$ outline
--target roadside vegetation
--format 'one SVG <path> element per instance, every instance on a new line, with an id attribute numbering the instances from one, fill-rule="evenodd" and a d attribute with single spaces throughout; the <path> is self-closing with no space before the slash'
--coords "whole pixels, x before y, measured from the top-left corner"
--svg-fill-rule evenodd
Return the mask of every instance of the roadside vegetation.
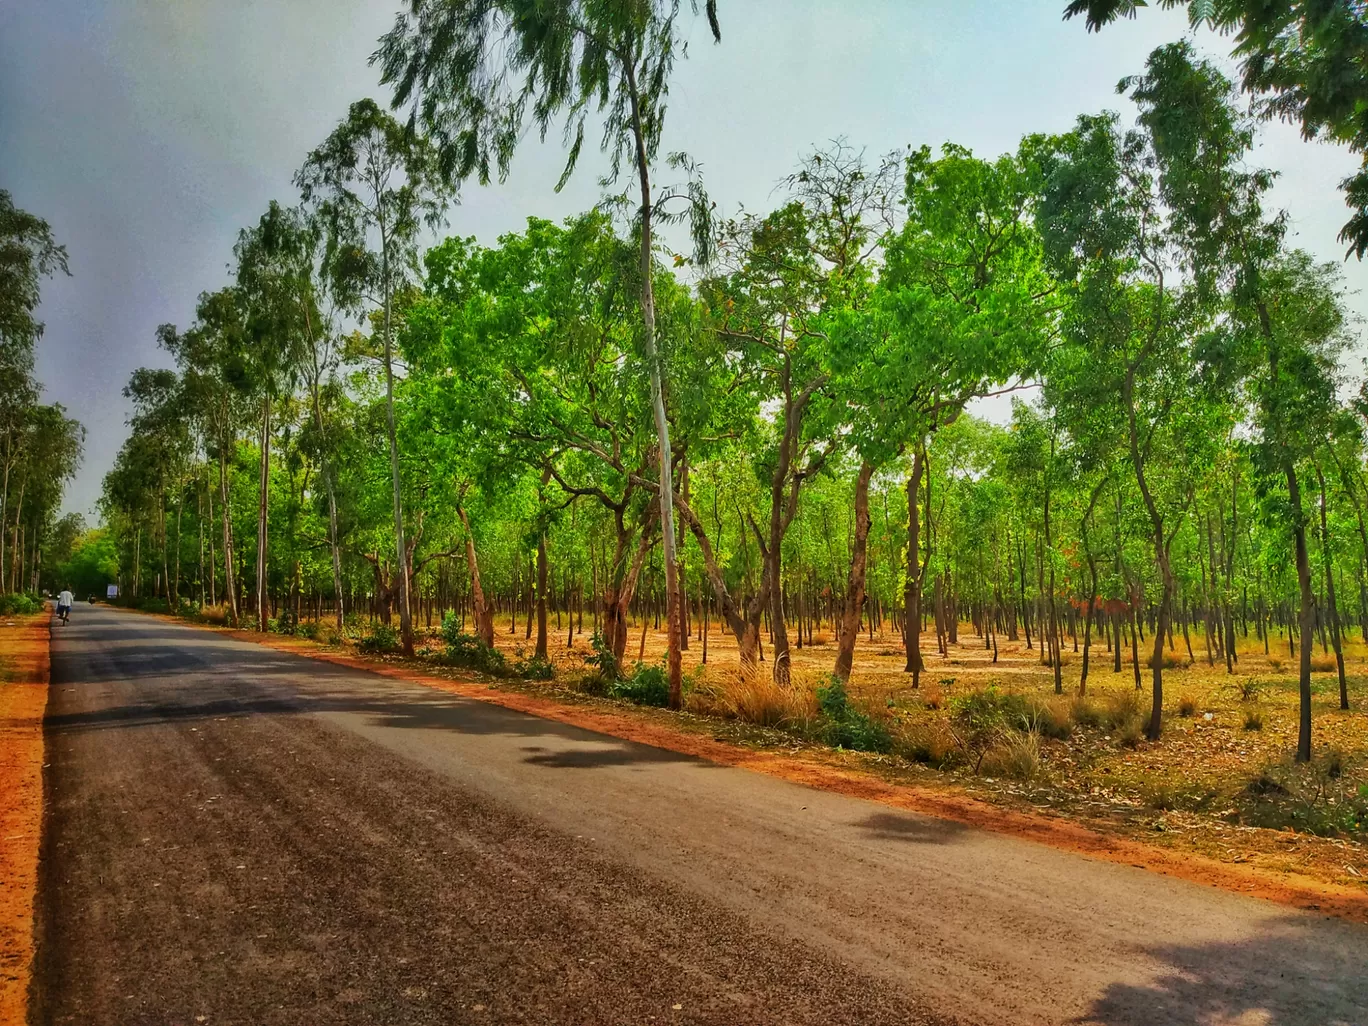
<path id="1" fill-rule="evenodd" d="M 1362 16 L 1295 5 L 1190 4 L 1193 20 L 1235 32 L 1244 75 L 1236 84 L 1187 40 L 1159 47 L 1120 84 L 1136 118 L 1092 110 L 1053 135 L 1028 124 L 1012 152 L 980 155 L 952 141 L 876 155 L 845 139 L 795 153 L 768 211 L 736 210 L 666 129 L 670 81 L 694 26 L 721 43 L 719 4 L 484 4 L 450 1 L 407 8 L 374 58 L 394 109 L 361 99 L 301 161 L 292 192 L 239 232 L 228 279 L 206 283 L 191 323 L 157 329 L 165 365 L 137 370 L 127 383 L 130 435 L 104 482 L 100 528 L 52 518 L 54 491 L 79 453 L 78 431 L 51 408 L 10 422 L 0 520 L 0 583 L 35 591 L 46 573 L 96 595 L 115 583 L 127 604 L 576 694 L 692 713 L 965 781 L 994 781 L 1102 816 L 1123 807 L 1250 828 L 1281 827 L 1359 842 L 1365 833 L 1364 644 L 1368 639 L 1368 423 L 1343 272 L 1295 247 L 1258 157 L 1260 117 L 1280 114 L 1362 151 L 1363 75 L 1325 103 L 1311 102 Z M 565 129 L 567 180 L 600 139 L 604 201 L 558 224 L 537 218 L 493 241 L 460 234 L 460 201 L 509 170 L 530 130 Z M 1350 181 L 1344 243 L 1359 258 L 1368 244 L 1363 181 Z M 1099 29 L 1135 5 L 1079 0 L 1069 11 Z M 65 266 L 48 238 L 29 277 Z M 975 414 L 987 399 L 1011 405 L 998 424 Z"/>

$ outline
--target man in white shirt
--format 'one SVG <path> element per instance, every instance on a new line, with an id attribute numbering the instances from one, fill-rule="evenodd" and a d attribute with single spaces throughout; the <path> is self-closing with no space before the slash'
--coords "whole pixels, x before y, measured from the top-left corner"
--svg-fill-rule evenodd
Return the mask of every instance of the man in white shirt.
<path id="1" fill-rule="evenodd" d="M 65 625 L 68 621 L 74 598 L 69 588 L 63 588 L 57 599 L 57 614 L 62 620 Z"/>

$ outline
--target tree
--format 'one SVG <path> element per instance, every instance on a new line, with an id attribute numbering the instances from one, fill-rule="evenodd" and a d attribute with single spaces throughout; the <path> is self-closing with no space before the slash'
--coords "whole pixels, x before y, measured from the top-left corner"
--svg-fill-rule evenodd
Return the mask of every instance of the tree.
<path id="1" fill-rule="evenodd" d="M 413 654 L 413 632 L 409 593 L 411 584 L 406 545 L 399 455 L 394 416 L 394 298 L 418 271 L 418 239 L 423 226 L 438 226 L 450 194 L 437 174 L 436 155 L 422 137 L 414 135 L 370 99 L 353 102 L 347 117 L 307 160 L 295 178 L 306 203 L 314 203 L 329 232 L 329 267 L 336 293 L 351 297 L 354 310 L 364 301 L 381 306 L 382 357 L 385 374 L 386 416 L 392 479 L 396 564 L 398 570 L 401 630 L 405 654 Z"/>
<path id="2" fill-rule="evenodd" d="M 594 111 L 604 120 L 603 150 L 610 152 L 613 181 L 627 164 L 635 172 L 639 195 L 637 223 L 640 244 L 642 343 L 649 372 L 658 451 L 658 482 L 667 596 L 669 694 L 671 707 L 680 707 L 682 612 L 675 544 L 671 445 L 657 342 L 653 266 L 655 221 L 680 193 L 668 189 L 657 195 L 651 180 L 664 127 L 670 77 L 676 57 L 685 53 L 679 0 L 650 0 L 634 4 L 605 4 L 582 0 L 414 0 L 382 41 L 376 57 L 382 68 L 382 82 L 394 86 L 394 105 L 414 104 L 411 122 L 420 119 L 437 144 L 441 169 L 449 179 L 477 175 L 487 183 L 494 169 L 506 176 L 529 110 L 543 138 L 555 120 L 564 117 L 569 156 L 559 184 L 566 183 L 581 153 L 587 120 Z M 695 180 L 686 188 L 698 256 L 706 257 L 711 241 L 707 201 Z M 706 11 L 714 41 L 721 41 L 715 0 L 707 0 Z"/>
<path id="3" fill-rule="evenodd" d="M 906 668 L 918 686 L 921 672 L 920 629 L 923 576 L 930 556 L 918 507 L 924 482 L 927 437 L 956 419 L 971 399 L 1033 371 L 1054 328 L 1053 285 L 1042 265 L 1039 241 L 1029 216 L 1033 193 L 1025 165 L 1014 155 L 983 161 L 962 147 L 947 145 L 938 157 L 924 146 L 908 157 L 905 180 L 906 223 L 888 241 L 880 287 L 868 303 L 834 319 L 826 363 L 836 380 L 833 389 L 849 412 L 851 437 L 864 460 L 877 468 L 910 451 L 912 468 L 906 486 L 909 510 L 904 598 Z M 848 595 L 847 603 L 855 602 L 857 588 Z"/>
<path id="4" fill-rule="evenodd" d="M 1352 213 L 1338 237 L 1348 245 L 1348 253 L 1362 259 L 1368 248 L 1368 67 L 1362 56 L 1368 41 L 1368 27 L 1361 4 L 1318 0 L 1287 0 L 1278 3 L 1261 0 L 1160 0 L 1163 8 L 1187 6 L 1193 28 L 1203 25 L 1235 37 L 1234 55 L 1241 59 L 1243 89 L 1256 98 L 1256 109 L 1264 116 L 1300 122 L 1304 139 L 1322 138 L 1343 143 L 1363 158 L 1363 168 L 1340 184 Z M 1134 17 L 1145 0 L 1070 0 L 1064 17 L 1084 16 L 1090 32 L 1122 17 Z"/>

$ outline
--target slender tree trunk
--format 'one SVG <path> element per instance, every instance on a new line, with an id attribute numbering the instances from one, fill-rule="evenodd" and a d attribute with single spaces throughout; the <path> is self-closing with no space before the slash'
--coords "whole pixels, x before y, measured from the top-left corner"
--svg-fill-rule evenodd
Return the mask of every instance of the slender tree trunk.
<path id="1" fill-rule="evenodd" d="M 1296 762 L 1310 762 L 1311 756 L 1311 661 L 1316 615 L 1306 535 L 1304 512 L 1296 470 L 1290 456 L 1284 455 L 1283 466 L 1292 514 L 1292 530 L 1300 600 L 1299 623 L 1299 728 Z"/>
<path id="2" fill-rule="evenodd" d="M 464 507 L 458 507 L 458 513 L 464 529 L 467 563 L 471 581 L 473 612 L 477 635 L 485 646 L 492 648 L 494 644 L 493 613 L 487 602 L 482 585 L 479 565 L 468 515 Z"/>
<path id="3" fill-rule="evenodd" d="M 230 623 L 236 625 L 239 620 L 237 597 L 237 590 L 234 573 L 234 556 L 232 536 L 230 495 L 227 477 L 226 455 L 220 445 L 219 459 L 221 502 L 222 538 L 225 572 L 225 597 L 228 609 Z"/>
<path id="4" fill-rule="evenodd" d="M 662 545 L 665 574 L 667 617 L 667 665 L 670 708 L 679 709 L 682 705 L 681 607 L 677 558 L 675 549 L 674 494 L 672 475 L 672 451 L 664 401 L 661 365 L 655 339 L 656 316 L 652 274 L 653 269 L 652 248 L 653 202 L 642 120 L 641 101 L 636 82 L 635 54 L 628 54 L 622 62 L 628 85 L 640 195 L 640 264 L 642 276 L 641 306 L 643 319 L 643 343 L 650 376 L 652 405 L 657 437 Z"/>
<path id="5" fill-rule="evenodd" d="M 1317 466 L 1316 470 L 1320 493 L 1320 536 L 1325 575 L 1326 593 L 1332 643 L 1336 659 L 1340 697 L 1340 709 L 1346 710 L 1350 709 L 1341 639 L 1341 632 L 1336 597 L 1332 559 L 1328 537 L 1328 497 L 1322 470 Z"/>
<path id="6" fill-rule="evenodd" d="M 913 687 L 918 689 L 924 666 L 920 645 L 922 584 L 923 564 L 921 557 L 919 494 L 925 464 L 924 449 L 920 445 L 914 453 L 912 471 L 906 485 L 909 518 L 906 581 L 904 591 L 904 640 L 906 663 L 904 671 L 913 673 Z"/>
<path id="7" fill-rule="evenodd" d="M 400 468 L 394 405 L 393 367 L 392 306 L 388 236 L 382 223 L 382 270 L 384 285 L 383 331 L 386 396 L 386 424 L 390 455 L 395 544 L 402 644 L 404 654 L 411 657 L 414 653 L 413 629 L 410 604 L 410 589 L 408 555 L 404 527 Z"/>
<path id="8" fill-rule="evenodd" d="M 267 604 L 267 560 L 270 439 L 271 403 L 269 396 L 263 400 L 260 459 L 260 482 L 258 518 L 256 584 L 256 602 L 257 630 L 264 632 L 267 628 L 268 611 Z"/>
<path id="9" fill-rule="evenodd" d="M 871 524 L 868 499 L 873 466 L 865 460 L 861 465 L 856 479 L 854 497 L 855 519 L 851 562 L 848 579 L 837 654 L 833 674 L 844 681 L 849 679 L 853 663 L 853 655 L 859 631 L 860 616 L 865 602 L 868 538 Z M 871 610 L 870 624 L 872 631 L 873 619 Z"/>

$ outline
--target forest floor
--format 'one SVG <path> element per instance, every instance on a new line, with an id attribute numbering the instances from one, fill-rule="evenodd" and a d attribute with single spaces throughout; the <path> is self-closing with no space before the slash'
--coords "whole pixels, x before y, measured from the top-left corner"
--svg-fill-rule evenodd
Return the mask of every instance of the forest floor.
<path id="1" fill-rule="evenodd" d="M 33 915 L 42 816 L 43 718 L 48 696 L 50 613 L 46 612 L 23 616 L 0 616 L 0 1023 L 23 1023 L 33 951 Z"/>
<path id="2" fill-rule="evenodd" d="M 1148 743 L 1139 732 L 1149 706 L 1149 671 L 1138 694 L 1128 651 L 1118 674 L 1104 644 L 1093 648 L 1087 701 L 1076 701 L 1081 656 L 1065 647 L 1062 696 L 1055 696 L 1052 671 L 1024 643 L 999 639 L 997 656 L 965 628 L 943 656 L 932 633 L 921 638 L 926 665 L 920 690 L 913 690 L 897 635 L 862 636 L 849 686 L 854 703 L 888 726 L 896 741 L 891 755 L 834 749 L 813 739 L 814 692 L 835 661 L 835 640 L 820 632 L 802 649 L 792 648 L 793 685 L 777 715 L 753 714 L 771 700 L 767 663 L 759 680 L 745 681 L 731 637 L 711 631 L 706 666 L 696 636 L 683 657 L 690 688 L 683 713 L 633 706 L 589 693 L 589 625 L 572 639 L 553 615 L 548 635 L 555 680 L 486 680 L 502 692 L 516 692 L 539 714 L 557 717 L 551 702 L 580 709 L 572 722 L 623 736 L 1011 833 L 1309 907 L 1319 886 L 1327 909 L 1363 919 L 1368 900 L 1368 648 L 1354 641 L 1345 650 L 1351 709 L 1340 711 L 1335 666 L 1316 648 L 1313 687 L 1313 763 L 1294 765 L 1298 703 L 1295 667 L 1284 639 L 1267 657 L 1254 638 L 1242 639 L 1235 674 L 1206 662 L 1204 643 L 1194 636 L 1195 663 L 1171 653 L 1177 665 L 1165 671 L 1166 717 L 1161 740 Z M 1018 736 L 1010 751 L 968 752 L 955 719 L 956 699 L 988 689 L 1028 699 L 1049 723 Z M 628 660 L 658 661 L 664 657 L 665 633 L 636 624 L 629 638 Z M 508 657 L 524 658 L 534 649 L 521 619 L 513 632 L 506 616 L 497 624 L 496 644 Z M 477 675 L 422 657 L 410 669 L 440 680 L 469 680 Z M 361 656 L 347 643 L 347 662 L 387 663 L 401 676 L 408 662 L 392 656 Z M 443 644 L 434 624 L 419 644 L 435 655 Z M 294 650 L 318 648 L 314 643 L 282 638 L 277 642 Z M 1277 894 L 1279 880 L 1292 881 L 1290 893 Z"/>

